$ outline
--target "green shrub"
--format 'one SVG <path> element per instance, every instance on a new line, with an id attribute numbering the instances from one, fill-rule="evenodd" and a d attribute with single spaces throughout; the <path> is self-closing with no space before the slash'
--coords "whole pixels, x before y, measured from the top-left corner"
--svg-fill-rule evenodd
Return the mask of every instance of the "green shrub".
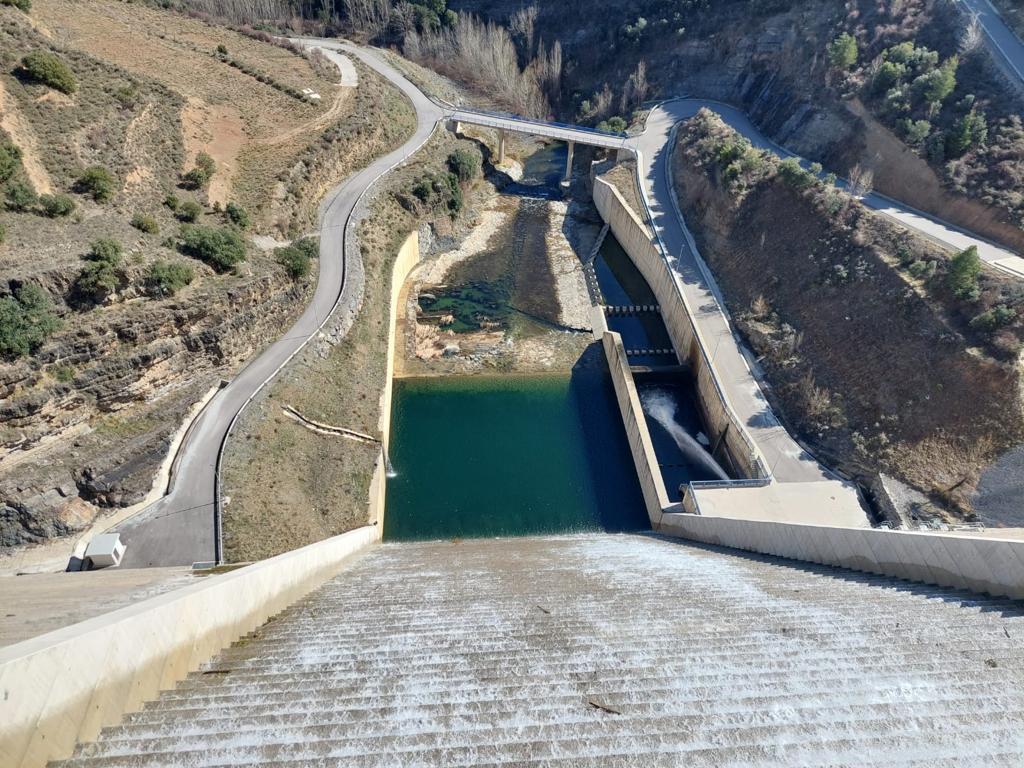
<path id="1" fill-rule="evenodd" d="M 812 185 L 816 180 L 814 176 L 802 168 L 798 161 L 794 158 L 787 158 L 779 163 L 778 168 L 778 174 L 784 183 L 798 190 L 804 189 Z"/>
<path id="2" fill-rule="evenodd" d="M 596 126 L 598 131 L 609 133 L 624 133 L 629 125 L 624 118 L 618 116 L 614 116 L 602 121 Z"/>
<path id="3" fill-rule="evenodd" d="M 876 94 L 882 94 L 887 92 L 901 82 L 906 72 L 906 67 L 902 64 L 892 61 L 884 61 L 879 66 L 875 74 L 872 84 L 872 88 Z"/>
<path id="4" fill-rule="evenodd" d="M 0 246 L 4 243 L 6 239 L 6 233 L 7 235 L 6 226 L 2 223 L 0 223 Z"/>
<path id="5" fill-rule="evenodd" d="M 937 261 L 926 259 L 913 260 L 908 266 L 907 269 L 910 274 L 917 279 L 926 280 L 930 279 L 937 272 Z"/>
<path id="6" fill-rule="evenodd" d="M 76 182 L 75 189 L 79 193 L 88 195 L 98 202 L 106 202 L 114 195 L 116 180 L 109 170 L 101 166 L 96 165 L 85 169 Z"/>
<path id="7" fill-rule="evenodd" d="M 73 94 L 77 88 L 77 82 L 70 68 L 57 56 L 51 52 L 40 50 L 35 50 L 23 57 L 21 64 L 22 71 L 29 79 L 48 86 L 66 94 Z"/>
<path id="8" fill-rule="evenodd" d="M 9 209 L 21 212 L 26 211 L 33 207 L 38 201 L 35 191 L 26 182 L 16 181 L 9 185 L 6 192 L 6 204 Z"/>
<path id="9" fill-rule="evenodd" d="M 319 256 L 319 237 L 305 237 L 293 243 L 292 246 L 304 253 L 311 259 L 317 259 Z"/>
<path id="10" fill-rule="evenodd" d="M 99 238 L 92 243 L 89 251 L 84 258 L 90 261 L 101 262 L 106 262 L 116 266 L 120 266 L 123 250 L 121 245 L 118 241 L 111 238 Z"/>
<path id="11" fill-rule="evenodd" d="M 122 268 L 122 246 L 118 241 L 111 238 L 100 238 L 92 243 L 89 251 L 83 258 L 88 262 L 78 275 L 74 286 L 76 294 L 81 298 L 97 303 L 101 302 L 120 288 L 124 278 Z"/>
<path id="12" fill-rule="evenodd" d="M 957 297 L 967 300 L 973 300 L 977 298 L 979 293 L 978 281 L 982 270 L 982 266 L 977 247 L 973 245 L 958 254 L 951 260 L 947 278 L 950 288 Z"/>
<path id="13" fill-rule="evenodd" d="M 945 61 L 942 66 L 919 75 L 912 83 L 912 90 L 917 98 L 927 103 L 941 103 L 952 93 L 956 85 L 956 72 L 958 65 L 958 58 L 954 55 Z"/>
<path id="14" fill-rule="evenodd" d="M 171 193 L 166 196 L 163 204 L 173 212 L 178 210 L 180 203 L 179 199 L 175 194 Z"/>
<path id="15" fill-rule="evenodd" d="M 225 213 L 229 221 L 241 229 L 248 229 L 251 225 L 251 220 L 246 210 L 241 206 L 233 202 L 229 202 L 225 208 Z"/>
<path id="16" fill-rule="evenodd" d="M 223 44 L 218 44 L 216 50 L 217 54 L 221 56 L 228 56 L 228 51 L 227 47 Z"/>
<path id="17" fill-rule="evenodd" d="M 176 217 L 181 221 L 188 223 L 194 222 L 198 219 L 202 212 L 202 207 L 194 201 L 189 200 L 180 204 L 176 211 Z"/>
<path id="18" fill-rule="evenodd" d="M 307 253 L 300 249 L 294 246 L 287 246 L 275 250 L 276 260 L 284 267 L 287 273 L 294 281 L 305 277 L 310 272 L 311 264 L 311 260 Z"/>
<path id="19" fill-rule="evenodd" d="M 135 228 L 145 233 L 152 234 L 159 234 L 159 225 L 156 219 L 152 215 L 140 213 L 133 214 L 130 224 Z"/>
<path id="20" fill-rule="evenodd" d="M 245 259 L 245 245 L 238 233 L 230 229 L 195 226 L 187 228 L 183 234 L 183 241 L 180 247 L 183 253 L 203 261 L 219 272 L 224 272 Z"/>
<path id="21" fill-rule="evenodd" d="M 42 195 L 39 199 L 40 205 L 44 214 L 51 218 L 55 218 L 68 216 L 75 211 L 75 202 L 70 196 L 62 194 L 56 195 Z"/>
<path id="22" fill-rule="evenodd" d="M 49 369 L 49 373 L 58 381 L 64 383 L 69 383 L 74 380 L 75 370 L 71 364 L 58 364 Z"/>
<path id="23" fill-rule="evenodd" d="M 450 171 L 456 175 L 460 182 L 464 183 L 469 181 L 475 177 L 480 169 L 478 157 L 474 154 L 466 150 L 458 149 L 448 155 L 447 161 L 447 165 Z"/>
<path id="24" fill-rule="evenodd" d="M 899 126 L 904 136 L 907 143 L 913 145 L 920 145 L 926 140 L 932 129 L 931 123 L 927 120 L 916 120 L 904 119 L 900 121 Z"/>
<path id="25" fill-rule="evenodd" d="M 0 5 L 6 5 L 15 7 L 24 12 L 27 13 L 31 10 L 31 0 L 0 0 Z"/>
<path id="26" fill-rule="evenodd" d="M 946 156 L 952 158 L 960 157 L 972 148 L 983 144 L 987 141 L 988 131 L 987 123 L 984 113 L 971 109 L 968 113 L 962 116 L 946 137 Z"/>
<path id="27" fill-rule="evenodd" d="M 1003 304 L 995 306 L 988 310 L 979 314 L 971 320 L 970 324 L 972 328 L 990 333 L 995 331 L 1012 323 L 1017 319 L 1017 311 Z"/>
<path id="28" fill-rule="evenodd" d="M 51 301 L 47 293 L 38 285 L 26 284 L 16 289 L 13 296 L 0 298 L 0 355 L 7 357 L 17 357 L 35 352 L 50 335 L 60 327 L 61 321 L 54 315 Z"/>
<path id="29" fill-rule="evenodd" d="M 21 165 L 22 152 L 18 146 L 8 141 L 0 142 L 0 184 L 7 182 L 17 171 Z"/>
<path id="30" fill-rule="evenodd" d="M 194 272 L 191 266 L 181 263 L 158 261 L 148 267 L 145 274 L 145 284 L 149 295 L 161 297 L 173 296 L 177 291 L 191 283 L 194 277 Z"/>
<path id="31" fill-rule="evenodd" d="M 831 65 L 837 69 L 847 70 L 856 62 L 858 55 L 858 48 L 857 43 L 854 37 L 847 33 L 843 33 L 832 41 L 827 47 L 827 54 Z"/>
<path id="32" fill-rule="evenodd" d="M 116 264 L 106 261 L 89 261 L 81 271 L 75 282 L 75 291 L 81 297 L 99 303 L 118 290 L 122 281 L 122 273 Z"/>
<path id="33" fill-rule="evenodd" d="M 183 181 L 186 187 L 193 189 L 202 189 L 206 187 L 214 174 L 216 169 L 215 162 L 211 156 L 206 153 L 202 152 L 197 155 L 194 167 L 183 176 Z"/>

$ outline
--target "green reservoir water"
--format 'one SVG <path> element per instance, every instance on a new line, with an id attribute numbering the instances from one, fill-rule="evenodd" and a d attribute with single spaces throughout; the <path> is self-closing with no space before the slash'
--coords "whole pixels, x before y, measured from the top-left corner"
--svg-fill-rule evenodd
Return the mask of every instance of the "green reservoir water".
<path id="1" fill-rule="evenodd" d="M 523 535 L 570 532 L 640 530 L 649 525 L 608 373 L 595 344 L 570 376 L 446 377 L 396 380 L 392 410 L 391 461 L 397 476 L 388 480 L 384 535 L 386 540 L 404 540 Z"/>

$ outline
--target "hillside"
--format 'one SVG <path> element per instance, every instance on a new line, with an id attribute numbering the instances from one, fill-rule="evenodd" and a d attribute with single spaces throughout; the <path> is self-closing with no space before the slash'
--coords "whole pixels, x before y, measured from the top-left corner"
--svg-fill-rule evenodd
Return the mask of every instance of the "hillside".
<path id="1" fill-rule="evenodd" d="M 798 167 L 752 149 L 715 116 L 706 111 L 682 125 L 673 161 L 675 188 L 700 249 L 718 279 L 735 322 L 765 368 L 775 409 L 823 460 L 868 484 L 881 471 L 921 489 L 955 517 L 971 515 L 970 497 L 982 470 L 1007 450 L 1024 442 L 1024 404 L 1021 386 L 1021 342 L 1024 337 L 1024 291 L 1018 282 L 977 264 L 961 273 L 951 255 L 901 232 L 825 182 L 818 181 Z"/>
<path id="2" fill-rule="evenodd" d="M 40 0 L 28 14 L 0 5 L 0 477 L 0 547 L 43 540 L 84 527 L 104 508 L 132 505 L 144 496 L 176 430 L 190 407 L 223 377 L 229 376 L 298 314 L 315 280 L 315 272 L 254 246 L 253 232 L 295 238 L 315 227 L 318 203 L 326 189 L 403 138 L 412 127 L 412 112 L 401 96 L 368 71 L 361 71 L 358 88 L 336 86 L 337 76 L 325 63 L 272 43 L 256 32 L 242 33 L 133 3 Z M 49 79 L 33 67 L 43 59 L 70 79 Z M 320 92 L 320 104 L 303 99 L 303 87 Z"/>
<path id="3" fill-rule="evenodd" d="M 799 4 L 783 0 L 667 1 L 583 0 L 536 2 L 532 14 L 505 0 L 452 0 L 451 7 L 509 25 L 523 61 L 543 42 L 561 44 L 562 63 L 559 96 L 551 101 L 560 118 L 592 122 L 620 118 L 629 121 L 642 102 L 684 94 L 722 100 L 743 108 L 766 135 L 844 176 L 855 166 L 872 172 L 876 189 L 1018 250 L 1024 249 L 1024 199 L 1019 192 L 1024 173 L 1024 134 L 1019 117 L 1024 111 L 1020 93 L 1005 85 L 977 34 L 971 35 L 956 6 L 943 0 L 922 0 L 885 4 L 859 0 L 813 0 Z M 915 57 L 892 82 L 875 77 L 884 63 L 900 56 L 891 49 L 910 42 Z M 953 90 L 924 96 L 924 85 L 939 69 L 953 73 Z M 830 46 L 843 34 L 851 35 L 853 58 L 850 64 L 829 54 Z"/>

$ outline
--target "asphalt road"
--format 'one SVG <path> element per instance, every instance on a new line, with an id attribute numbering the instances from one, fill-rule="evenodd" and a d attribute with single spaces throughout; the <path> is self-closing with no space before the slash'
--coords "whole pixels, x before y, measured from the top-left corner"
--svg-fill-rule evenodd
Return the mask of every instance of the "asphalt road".
<path id="1" fill-rule="evenodd" d="M 214 397 L 194 424 L 179 451 L 179 460 L 169 494 L 139 514 L 116 527 L 127 547 L 122 567 L 184 565 L 216 559 L 214 512 L 217 462 L 221 446 L 237 414 L 263 386 L 319 330 L 342 297 L 353 259 L 359 259 L 359 253 L 346 253 L 343 234 L 359 198 L 381 175 L 410 156 L 426 141 L 444 111 L 381 60 L 374 52 L 331 41 L 307 40 L 304 44 L 336 50 L 358 57 L 396 85 L 411 100 L 418 118 L 414 135 L 399 148 L 372 162 L 330 192 L 321 207 L 320 277 L 312 300 L 300 318 L 274 343 L 253 360 Z"/>
<path id="2" fill-rule="evenodd" d="M 985 34 L 986 43 L 993 52 L 995 58 L 1010 77 L 1015 77 L 1019 82 L 1024 83 L 1024 44 L 1012 31 L 989 0 L 959 0 L 969 14 L 977 19 Z"/>
<path id="3" fill-rule="evenodd" d="M 416 133 L 401 147 L 375 161 L 331 191 L 321 207 L 321 251 L 319 279 L 313 300 L 300 318 L 284 335 L 245 367 L 207 406 L 182 444 L 171 490 L 163 499 L 117 527 L 128 548 L 121 567 L 177 565 L 216 560 L 214 508 L 218 454 L 238 413 L 319 329 L 347 294 L 361 291 L 363 282 L 346 278 L 362 272 L 358 252 L 346 253 L 343 234 L 358 200 L 378 177 L 413 154 L 427 139 L 437 122 L 457 112 L 433 102 L 373 51 L 334 41 L 306 38 L 301 43 L 355 56 L 392 82 L 410 99 L 417 113 Z M 765 138 L 741 111 L 712 101 L 681 99 L 664 103 L 650 113 L 644 134 L 622 142 L 622 147 L 639 151 L 641 181 L 658 235 L 664 243 L 681 292 L 696 317 L 701 336 L 729 402 L 753 435 L 774 476 L 781 481 L 813 481 L 829 477 L 828 472 L 798 445 L 776 419 L 721 308 L 721 297 L 710 273 L 703 264 L 673 200 L 668 178 L 668 163 L 673 125 L 707 106 L 756 145 L 784 155 L 791 155 Z M 975 243 L 987 261 L 1024 264 L 1020 257 L 877 194 L 863 198 L 866 205 L 937 241 L 958 249 Z M 586 132 L 568 127 L 546 126 L 544 135 L 588 143 Z M 460 109 L 456 115 L 467 122 L 474 122 L 472 111 Z"/>

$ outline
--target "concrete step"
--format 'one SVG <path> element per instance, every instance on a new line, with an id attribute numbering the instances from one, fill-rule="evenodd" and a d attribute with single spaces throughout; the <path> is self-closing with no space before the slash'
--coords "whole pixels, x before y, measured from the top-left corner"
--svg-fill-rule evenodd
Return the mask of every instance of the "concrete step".
<path id="1" fill-rule="evenodd" d="M 816 566 L 800 567 L 642 536 L 586 536 L 383 545 L 117 727 L 106 730 L 64 765 L 112 768 L 266 766 L 364 768 L 426 766 L 550 766 L 955 765 L 1024 765 L 1024 612 L 1018 605 L 861 575 L 845 576 Z"/>
<path id="2" fill-rule="evenodd" d="M 573 756 L 582 761 L 610 754 L 673 754 L 681 765 L 725 765 L 737 760 L 761 764 L 765 761 L 786 761 L 790 764 L 857 764 L 857 757 L 867 750 L 896 757 L 922 758 L 932 750 L 956 746 L 968 757 L 973 743 L 995 744 L 1009 750 L 1024 747 L 1017 720 L 1010 726 L 986 724 L 965 717 L 950 721 L 947 730 L 935 727 L 905 731 L 895 735 L 877 735 L 868 728 L 849 732 L 841 727 L 830 734 L 824 729 L 822 739 L 801 739 L 799 725 L 776 729 L 739 726 L 730 733 L 695 734 L 690 730 L 645 733 L 601 735 L 590 738 L 559 738 L 556 731 L 542 734 L 539 739 L 475 745 L 451 744 L 442 748 L 407 746 L 396 736 L 384 751 L 367 753 L 351 741 L 313 741 L 298 743 L 195 745 L 168 752 L 143 753 L 115 756 L 77 757 L 61 764 L 78 768 L 211 768 L 215 766 L 259 765 L 266 761 L 331 760 L 350 768 L 392 768 L 396 765 L 476 766 L 485 761 L 501 765 L 518 765 L 525 761 Z M 971 739 L 958 729 L 966 727 L 977 730 L 977 737 Z"/>
<path id="3" fill-rule="evenodd" d="M 147 722 L 131 722 L 109 731 L 101 745 L 88 745 L 80 749 L 81 755 L 119 754 L 145 740 L 149 752 L 157 742 L 194 738 L 223 740 L 244 734 L 272 733 L 280 740 L 288 733 L 293 740 L 319 737 L 326 733 L 336 740 L 354 736 L 388 738 L 400 732 L 404 737 L 464 733 L 492 733 L 493 728 L 513 723 L 519 729 L 556 726 L 574 726 L 598 720 L 611 730 L 636 727 L 646 720 L 645 733 L 670 721 L 681 727 L 688 722 L 705 733 L 722 724 L 777 725 L 800 723 L 821 725 L 881 720 L 885 729 L 905 727 L 902 705 L 891 703 L 888 693 L 876 692 L 859 700 L 844 695 L 842 703 L 827 707 L 811 706 L 798 697 L 747 699 L 740 702 L 691 702 L 621 703 L 620 714 L 610 718 L 587 700 L 591 698 L 598 704 L 615 708 L 612 700 L 599 695 L 539 699 L 527 710 L 497 699 L 467 708 L 443 705 L 410 705 L 403 703 L 372 709 L 333 711 L 314 709 L 288 714 L 276 711 L 272 714 L 242 713 L 234 717 L 183 717 Z M 1024 711 L 1024 697 L 971 698 L 971 714 L 978 717 Z M 932 720 L 963 715 L 963 697 L 951 697 L 918 701 L 917 717 Z"/>

